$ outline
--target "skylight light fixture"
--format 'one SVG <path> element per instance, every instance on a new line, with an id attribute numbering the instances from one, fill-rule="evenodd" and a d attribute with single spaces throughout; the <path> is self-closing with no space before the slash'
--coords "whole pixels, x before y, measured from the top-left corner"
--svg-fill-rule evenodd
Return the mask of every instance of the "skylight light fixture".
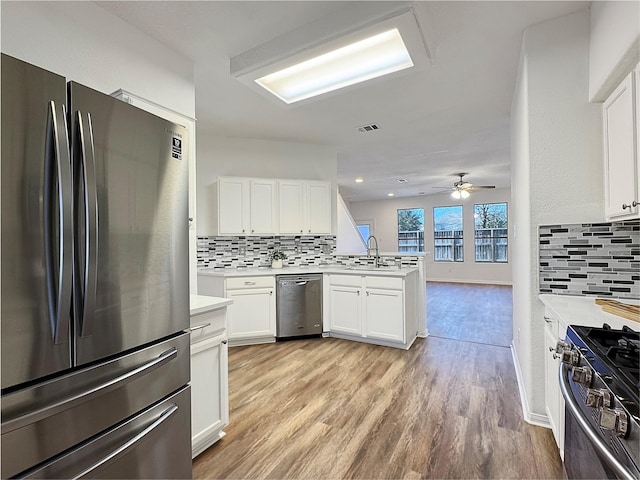
<path id="1" fill-rule="evenodd" d="M 259 78 L 254 81 L 287 104 L 296 102 L 415 66 L 398 29 L 394 28 L 328 52 Z"/>

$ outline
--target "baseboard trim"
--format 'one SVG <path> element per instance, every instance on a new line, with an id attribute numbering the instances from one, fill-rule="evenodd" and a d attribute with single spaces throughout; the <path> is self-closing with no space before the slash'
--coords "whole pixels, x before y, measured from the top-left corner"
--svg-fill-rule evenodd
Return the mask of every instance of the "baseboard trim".
<path id="1" fill-rule="evenodd" d="M 518 358 L 513 343 L 510 348 L 514 364 L 519 392 L 523 416 L 524 419 L 527 423 L 538 426 L 551 429 L 551 427 L 548 416 L 531 412 L 528 402 Z"/>
<path id="2" fill-rule="evenodd" d="M 445 278 L 437 278 L 427 277 L 426 282 L 452 283 L 459 283 L 476 284 L 489 285 L 512 286 L 512 281 L 488 280 L 459 279 Z"/>

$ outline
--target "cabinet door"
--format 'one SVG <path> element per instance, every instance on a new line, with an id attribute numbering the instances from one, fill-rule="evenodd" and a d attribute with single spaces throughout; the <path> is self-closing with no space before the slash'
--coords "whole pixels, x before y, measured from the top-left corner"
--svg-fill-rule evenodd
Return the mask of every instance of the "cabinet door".
<path id="1" fill-rule="evenodd" d="M 219 226 L 218 230 L 220 235 L 240 235 L 248 233 L 249 206 L 248 201 L 249 196 L 247 180 L 240 178 L 220 178 L 218 181 L 218 210 Z"/>
<path id="2" fill-rule="evenodd" d="M 331 185 L 327 182 L 315 182 L 307 181 L 305 190 L 306 212 L 305 233 L 318 234 L 331 234 L 332 228 L 332 224 L 331 207 L 332 203 L 331 192 Z"/>
<path id="3" fill-rule="evenodd" d="M 275 336 L 275 298 L 273 288 L 263 289 L 228 290 L 226 294 L 227 298 L 231 299 L 235 302 L 228 307 L 228 333 L 229 339 L 243 339 L 270 336 Z"/>
<path id="4" fill-rule="evenodd" d="M 404 304 L 402 291 L 395 290 L 373 289 L 367 289 L 365 296 L 365 332 L 367 337 L 400 342 L 405 342 L 404 313 Z"/>
<path id="5" fill-rule="evenodd" d="M 562 452 L 563 448 L 564 414 L 564 403 L 561 395 L 558 376 L 559 360 L 553 358 L 553 353 L 549 350 L 555 348 L 558 338 L 549 327 L 545 327 L 545 404 L 546 410 L 553 433 L 559 448 Z"/>
<path id="6" fill-rule="evenodd" d="M 362 322 L 361 307 L 362 303 L 361 294 L 361 289 L 357 287 L 332 286 L 329 287 L 330 319 L 331 331 L 344 333 L 361 336 L 362 332 Z"/>
<path id="7" fill-rule="evenodd" d="M 635 135 L 635 120 L 634 115 L 635 103 L 632 71 L 604 103 L 603 109 L 605 179 L 605 212 L 607 219 L 626 218 L 636 218 L 640 209 L 637 205 L 638 199 L 637 184 L 638 174 L 636 162 L 637 149 Z M 637 206 L 632 206 L 635 201 Z"/>
<path id="8" fill-rule="evenodd" d="M 278 182 L 279 190 L 279 228 L 280 234 L 287 234 L 298 235 L 303 233 L 305 215 L 304 214 L 304 182 L 296 180 L 281 180 Z"/>
<path id="9" fill-rule="evenodd" d="M 263 179 L 252 179 L 250 182 L 250 234 L 274 234 L 278 233 L 277 217 L 276 190 L 276 184 L 275 180 Z"/>
<path id="10" fill-rule="evenodd" d="M 191 345 L 191 391 L 192 413 L 191 423 L 192 427 L 192 456 L 194 457 L 222 437 L 222 430 L 229 422 L 228 397 L 228 346 L 224 334 L 195 343 Z"/>

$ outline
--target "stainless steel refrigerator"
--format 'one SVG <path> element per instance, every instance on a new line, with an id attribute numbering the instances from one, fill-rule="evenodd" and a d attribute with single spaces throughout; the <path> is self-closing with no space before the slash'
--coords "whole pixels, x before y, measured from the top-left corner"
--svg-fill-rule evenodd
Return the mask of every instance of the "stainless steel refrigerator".
<path id="1" fill-rule="evenodd" d="M 1 66 L 1 449 L 1 477 L 64 478 L 191 478 L 190 397 L 189 328 L 187 171 L 185 129 L 125 103 L 27 63 L 3 54 Z"/>

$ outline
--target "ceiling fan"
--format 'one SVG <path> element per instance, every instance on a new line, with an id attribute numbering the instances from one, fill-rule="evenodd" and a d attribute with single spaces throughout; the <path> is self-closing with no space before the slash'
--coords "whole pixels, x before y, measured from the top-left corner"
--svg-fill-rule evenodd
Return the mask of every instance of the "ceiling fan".
<path id="1" fill-rule="evenodd" d="M 452 187 L 431 187 L 436 188 L 448 189 L 453 190 L 451 194 L 453 198 L 458 199 L 463 199 L 468 198 L 471 192 L 476 190 L 485 189 L 495 189 L 495 185 L 475 185 L 471 183 L 464 181 L 463 178 L 468 173 L 454 173 L 453 175 L 460 177 L 459 181 L 455 182 Z"/>

